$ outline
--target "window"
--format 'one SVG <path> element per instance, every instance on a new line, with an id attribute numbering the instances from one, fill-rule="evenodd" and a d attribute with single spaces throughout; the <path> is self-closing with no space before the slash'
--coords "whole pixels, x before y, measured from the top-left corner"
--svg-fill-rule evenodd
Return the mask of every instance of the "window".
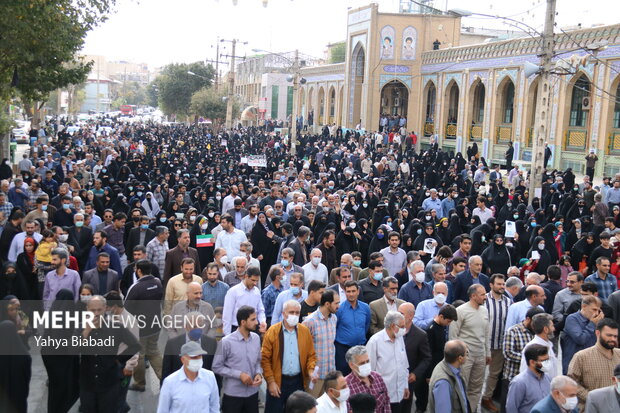
<path id="1" fill-rule="evenodd" d="M 503 118 L 503 122 L 509 124 L 513 123 L 514 107 L 514 98 L 515 90 L 513 82 L 509 82 L 505 89 L 504 97 Z"/>
<path id="2" fill-rule="evenodd" d="M 483 123 L 484 116 L 485 94 L 485 86 L 480 82 L 477 86 L 475 90 L 474 97 L 474 108 L 473 115 L 472 119 L 474 123 L 479 124 Z"/>
<path id="3" fill-rule="evenodd" d="M 613 121 L 613 128 L 618 129 L 620 129 L 620 83 L 616 89 L 615 100 L 614 116 Z"/>
<path id="4" fill-rule="evenodd" d="M 436 91 L 435 86 L 431 84 L 431 85 L 428 89 L 427 93 L 426 106 L 426 120 L 427 122 L 431 122 L 434 120 L 434 116 L 436 100 Z"/>
<path id="5" fill-rule="evenodd" d="M 272 88 L 271 110 L 271 118 L 274 119 L 278 119 L 278 108 L 279 90 L 279 86 L 273 85 Z"/>
<path id="6" fill-rule="evenodd" d="M 569 122 L 569 126 L 576 127 L 586 127 L 587 113 L 583 108 L 583 99 L 590 96 L 590 88 L 588 79 L 582 75 L 575 83 L 573 87 L 572 93 Z"/>

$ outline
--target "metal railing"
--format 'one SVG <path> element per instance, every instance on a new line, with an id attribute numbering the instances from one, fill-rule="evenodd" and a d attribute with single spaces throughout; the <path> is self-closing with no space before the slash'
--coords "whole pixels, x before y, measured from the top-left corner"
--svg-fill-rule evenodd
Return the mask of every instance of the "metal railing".
<path id="1" fill-rule="evenodd" d="M 512 139 L 512 126 L 513 125 L 510 124 L 506 125 L 501 125 L 497 127 L 496 134 L 496 143 L 507 143 L 511 141 Z"/>
<path id="2" fill-rule="evenodd" d="M 580 128 L 578 129 L 569 129 L 565 131 L 564 138 L 564 149 L 570 151 L 582 151 L 586 148 L 587 138 L 587 130 L 584 128 Z"/>
<path id="3" fill-rule="evenodd" d="M 608 141 L 608 154 L 611 155 L 620 155 L 620 129 L 615 129 L 609 134 Z"/>
<path id="4" fill-rule="evenodd" d="M 526 134 L 526 147 L 531 148 L 533 147 L 533 128 L 528 128 Z"/>
<path id="5" fill-rule="evenodd" d="M 434 123 L 432 122 L 426 122 L 424 126 L 424 136 L 432 136 L 434 133 Z"/>
<path id="6" fill-rule="evenodd" d="M 455 122 L 448 122 L 446 126 L 446 138 L 451 139 L 455 139 L 457 134 L 457 126 Z"/>
<path id="7" fill-rule="evenodd" d="M 483 129 L 482 125 L 476 124 L 475 124 L 470 127 L 470 140 L 473 141 L 481 141 L 482 139 L 482 135 Z"/>

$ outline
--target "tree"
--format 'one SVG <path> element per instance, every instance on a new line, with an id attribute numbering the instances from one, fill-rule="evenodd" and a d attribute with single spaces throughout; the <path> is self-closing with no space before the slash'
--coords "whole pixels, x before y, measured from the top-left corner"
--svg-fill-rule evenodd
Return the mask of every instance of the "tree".
<path id="1" fill-rule="evenodd" d="M 190 108 L 191 114 L 211 119 L 215 123 L 216 120 L 222 120 L 226 118 L 227 103 L 225 97 L 228 95 L 226 90 L 215 91 L 213 88 L 203 88 L 192 95 Z M 235 101 L 233 104 L 233 118 L 239 117 L 239 104 Z"/>
<path id="2" fill-rule="evenodd" d="M 200 62 L 189 64 L 170 64 L 164 67 L 160 76 L 156 79 L 158 91 L 157 92 L 159 105 L 162 111 L 167 115 L 172 115 L 187 116 L 190 112 L 191 99 L 193 94 L 202 88 L 211 86 L 215 72 L 213 67 Z M 196 75 L 192 75 L 187 72 L 193 72 Z"/>
<path id="3" fill-rule="evenodd" d="M 128 82 L 125 82 L 120 85 L 115 85 L 111 94 L 112 101 L 111 108 L 114 110 L 119 110 L 120 106 L 125 105 L 134 105 L 139 106 L 146 105 L 148 100 L 147 95 L 147 87 L 135 81 Z"/>
<path id="4" fill-rule="evenodd" d="M 115 4 L 117 0 L 12 0 L 2 2 L 0 9 L 0 82 L 0 97 L 5 100 L 18 95 L 27 100 L 37 101 L 46 99 L 50 92 L 60 87 L 83 82 L 90 71 L 92 64 L 76 57 L 76 53 L 83 47 L 85 36 L 94 27 L 105 20 L 107 15 Z"/>
<path id="5" fill-rule="evenodd" d="M 329 64 L 341 63 L 345 61 L 346 51 L 346 42 L 340 42 L 329 45 Z"/>
<path id="6" fill-rule="evenodd" d="M 18 97 L 28 106 L 33 107 L 35 116 L 40 106 L 36 102 L 45 100 L 52 91 L 69 85 L 83 83 L 93 64 L 76 57 L 76 53 L 82 49 L 86 35 L 90 30 L 105 20 L 115 4 L 117 0 L 5 0 L 0 3 L 0 106 L 6 107 L 11 99 Z M 3 141 L 0 145 L 0 157 L 6 157 L 8 150 L 7 131 L 4 127 L 0 132 Z M 39 127 L 36 115 L 32 127 Z"/>
<path id="7" fill-rule="evenodd" d="M 151 82 L 146 88 L 147 101 L 147 105 L 154 107 L 158 107 L 158 102 L 159 96 L 158 94 L 159 90 L 159 86 L 158 79 L 160 78 L 157 78 Z"/>

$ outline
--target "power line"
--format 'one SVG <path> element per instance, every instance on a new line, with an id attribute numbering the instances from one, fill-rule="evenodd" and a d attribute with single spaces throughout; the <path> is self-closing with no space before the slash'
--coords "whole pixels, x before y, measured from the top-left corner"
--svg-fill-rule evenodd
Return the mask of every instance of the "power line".
<path id="1" fill-rule="evenodd" d="M 593 50 L 590 49 L 582 45 L 573 37 L 567 32 L 565 30 L 561 29 L 559 30 L 577 44 L 579 48 L 578 50 L 583 50 L 585 51 L 599 62 L 608 67 L 615 72 L 620 74 L 620 71 L 615 68 L 611 65 L 605 61 L 599 58 L 596 55 Z"/>

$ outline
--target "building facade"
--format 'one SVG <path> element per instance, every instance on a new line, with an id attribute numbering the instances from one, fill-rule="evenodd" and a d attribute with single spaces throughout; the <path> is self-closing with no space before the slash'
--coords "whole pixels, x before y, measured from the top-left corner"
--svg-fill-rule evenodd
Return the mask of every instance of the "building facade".
<path id="1" fill-rule="evenodd" d="M 486 41 L 471 45 L 472 36 L 461 32 L 460 17 L 441 14 L 379 14 L 376 4 L 348 12 L 346 62 L 339 67 L 323 66 L 304 70 L 303 75 L 309 80 L 300 90 L 297 103 L 303 116 L 319 106 L 324 114 L 334 105 L 335 122 L 347 128 L 360 127 L 368 131 L 377 131 L 381 114 L 407 116 L 407 127 L 419 134 L 422 146 L 436 140 L 444 149 L 463 152 L 475 141 L 485 159 L 502 160 L 509 142 L 514 142 L 515 159 L 529 161 L 531 156 L 539 77 L 536 73 L 526 76 L 525 63 L 539 64 L 540 38 L 524 37 L 502 41 Z M 555 66 L 550 96 L 552 107 L 548 141 L 554 155 L 551 160 L 553 167 L 563 169 L 570 167 L 581 174 L 585 167 L 585 154 L 592 148 L 598 155 L 597 174 L 609 175 L 620 171 L 620 24 L 564 32 L 555 35 Z M 315 116 L 316 124 L 330 123 L 330 117 Z M 332 79 L 339 79 L 341 87 L 333 96 L 330 89 L 336 87 Z"/>

